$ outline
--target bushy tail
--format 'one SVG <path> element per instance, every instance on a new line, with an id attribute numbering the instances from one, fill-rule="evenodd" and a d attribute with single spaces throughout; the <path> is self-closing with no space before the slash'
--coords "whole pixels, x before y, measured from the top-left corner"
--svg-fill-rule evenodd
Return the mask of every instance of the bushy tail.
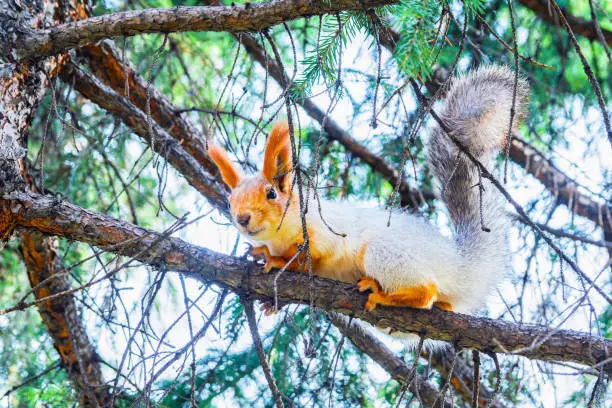
<path id="1" fill-rule="evenodd" d="M 480 181 L 478 170 L 464 154 L 460 154 L 458 149 L 442 129 L 437 125 L 432 134 L 429 151 L 430 164 L 441 185 L 441 196 L 447 207 L 454 226 L 457 245 L 467 263 L 467 267 L 474 270 L 475 288 L 484 290 L 499 277 L 503 275 L 507 253 L 507 233 L 509 222 L 504 210 L 503 198 L 493 185 L 483 180 L 482 198 L 478 185 Z M 497 150 L 504 147 L 509 128 L 515 78 L 515 74 L 507 68 L 498 66 L 483 66 L 477 70 L 454 80 L 447 95 L 444 109 L 440 112 L 440 117 L 451 130 L 454 136 L 483 164 L 487 167 Z M 525 80 L 519 77 L 516 93 L 515 112 L 513 124 L 517 124 L 523 115 L 525 102 L 528 96 L 528 86 Z M 483 231 L 483 224 L 490 232 Z"/>

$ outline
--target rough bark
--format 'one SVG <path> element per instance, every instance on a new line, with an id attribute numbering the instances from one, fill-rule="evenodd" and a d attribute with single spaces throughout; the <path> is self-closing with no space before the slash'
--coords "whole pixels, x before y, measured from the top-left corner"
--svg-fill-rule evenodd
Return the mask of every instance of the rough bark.
<path id="1" fill-rule="evenodd" d="M 588 20 L 574 16 L 568 12 L 565 8 L 560 8 L 571 28 L 573 32 L 587 38 L 592 41 L 600 41 L 594 21 Z M 551 24 L 559 26 L 561 25 L 559 20 L 555 12 L 550 6 L 549 2 L 545 0 L 518 0 L 522 5 L 532 10 L 538 17 Z M 610 46 L 612 46 L 612 31 L 607 30 L 602 28 L 601 30 L 606 43 Z"/>
<path id="2" fill-rule="evenodd" d="M 197 31 L 257 32 L 278 24 L 295 19 L 324 14 L 334 13 L 345 10 L 365 10 L 393 3 L 398 0 L 336 0 L 332 1 L 306 0 L 275 0 L 268 2 L 216 7 L 202 6 L 187 7 L 183 6 L 164 9 L 150 9 L 129 11 L 96 17 L 72 23 L 64 24 L 43 30 L 21 32 L 16 36 L 15 57 L 21 59 L 35 56 L 59 54 L 75 47 L 118 36 L 130 36 L 147 33 Z"/>
<path id="3" fill-rule="evenodd" d="M 3 92 L 0 104 L 0 176 L 0 242 L 11 234 L 15 224 L 8 215 L 10 203 L 1 199 L 6 194 L 32 188 L 25 167 L 26 132 L 38 104 L 44 93 L 49 80 L 55 76 L 64 59 L 60 57 L 23 61 L 5 65 L 0 72 L 0 88 Z M 64 296 L 56 299 L 39 303 L 38 309 L 60 358 L 61 363 L 72 381 L 82 406 L 103 406 L 108 403 L 110 395 L 103 381 L 99 360 L 95 348 L 88 338 L 73 296 Z M 55 248 L 55 238 L 45 237 L 37 231 L 21 231 L 20 236 L 20 246 L 35 299 L 41 299 L 70 288 L 70 284 Z M 6 60 L 11 61 L 10 50 L 7 45 L 12 37 L 22 30 L 50 23 L 85 17 L 89 13 L 85 2 L 78 1 L 55 3 L 23 2 L 10 6 L 6 3 L 0 7 L 0 51 Z"/>
<path id="4" fill-rule="evenodd" d="M 108 385 L 104 383 L 101 371 L 100 362 L 94 346 L 90 341 L 78 310 L 75 299 L 71 294 L 39 303 L 38 308 L 43 321 L 53 341 L 54 346 L 58 352 L 62 365 L 68 374 L 80 396 L 81 405 L 86 407 L 107 406 L 111 399 Z M 60 258 L 56 251 L 56 243 L 54 237 L 46 237 L 36 231 L 22 231 L 20 235 L 20 247 L 26 267 L 29 279 L 36 299 L 41 299 L 70 289 L 70 284 Z"/>
<path id="5" fill-rule="evenodd" d="M 74 78 L 74 86 L 79 92 L 102 108 L 110 112 L 121 119 L 156 152 L 170 163 L 195 189 L 203 194 L 213 206 L 228 214 L 227 190 L 223 184 L 205 170 L 195 158 L 186 152 L 181 145 L 180 140 L 175 139 L 164 129 L 131 102 L 120 94 L 106 86 L 91 74 L 83 71 L 71 63 L 67 63 L 61 73 L 62 78 L 71 84 Z"/>
<path id="6" fill-rule="evenodd" d="M 612 341 L 580 332 L 526 324 L 520 324 L 447 312 L 442 310 L 421 310 L 406 308 L 381 307 L 372 312 L 364 311 L 367 295 L 359 292 L 355 285 L 319 278 L 310 281 L 306 275 L 295 273 L 284 273 L 277 278 L 278 298 L 282 302 L 309 304 L 312 299 L 316 307 L 352 316 L 380 327 L 389 327 L 402 332 L 423 333 L 429 338 L 450 342 L 458 347 L 518 355 L 545 361 L 569 361 L 589 366 L 605 363 L 612 351 Z M 225 255 L 147 230 L 129 223 L 83 209 L 53 197 L 17 192 L 11 196 L 11 216 L 21 226 L 91 244 L 110 251 L 133 258 L 148 265 L 164 267 L 202 281 L 214 283 L 240 294 L 267 301 L 274 299 L 275 275 L 262 273 L 263 268 L 249 261 Z M 612 363 L 608 362 L 603 367 L 606 373 L 612 373 Z"/>

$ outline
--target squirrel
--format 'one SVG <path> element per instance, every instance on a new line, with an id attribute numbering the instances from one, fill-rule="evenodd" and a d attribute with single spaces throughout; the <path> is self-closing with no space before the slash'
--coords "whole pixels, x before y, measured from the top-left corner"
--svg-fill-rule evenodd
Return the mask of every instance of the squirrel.
<path id="1" fill-rule="evenodd" d="M 478 170 L 438 125 L 434 127 L 429 142 L 428 162 L 440 185 L 440 196 L 447 208 L 453 225 L 454 239 L 447 238 L 424 218 L 405 212 L 396 215 L 387 227 L 388 210 L 373 208 L 361 208 L 350 203 L 320 200 L 322 210 L 305 213 L 312 272 L 317 276 L 358 284 L 359 291 L 370 291 L 366 306 L 369 311 L 380 305 L 428 308 L 434 307 L 466 313 L 479 306 L 504 275 L 508 252 L 507 234 L 510 223 L 505 211 L 503 197 L 493 186 L 484 188 Z M 292 191 L 292 157 L 288 124 L 282 122 L 274 125 L 266 143 L 262 172 L 252 176 L 244 176 L 219 145 L 211 143 L 207 152 L 218 167 L 225 183 L 231 188 L 230 205 L 234 224 L 245 237 L 256 245 L 251 250 L 252 255 L 265 258 L 265 272 L 277 267 L 295 271 L 305 270 L 302 222 L 297 194 Z M 519 123 L 528 94 L 528 84 L 520 76 L 515 90 L 515 75 L 509 68 L 498 66 L 483 66 L 477 70 L 453 80 L 439 116 L 461 143 L 485 166 L 492 160 L 497 150 L 505 146 L 514 98 L 516 112 L 513 123 Z"/>

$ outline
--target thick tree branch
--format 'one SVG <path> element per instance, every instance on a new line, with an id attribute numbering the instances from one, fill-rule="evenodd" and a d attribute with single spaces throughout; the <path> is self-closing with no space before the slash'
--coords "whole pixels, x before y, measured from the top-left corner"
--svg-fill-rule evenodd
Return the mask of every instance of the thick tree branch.
<path id="1" fill-rule="evenodd" d="M 570 26 L 573 32 L 583 36 L 593 41 L 601 41 L 597 33 L 597 28 L 594 21 L 586 20 L 582 18 L 571 15 L 565 8 L 560 8 Z M 561 26 L 559 19 L 547 0 L 518 0 L 521 4 L 530 9 L 541 19 L 549 23 L 557 26 Z M 612 46 L 612 31 L 601 28 L 602 34 L 607 45 Z"/>
<path id="2" fill-rule="evenodd" d="M 102 376 L 99 358 L 78 313 L 76 302 L 72 294 L 39 303 L 38 306 L 42 319 L 57 350 L 63 367 L 67 372 L 80 396 L 81 405 L 85 407 L 107 406 L 111 399 L 109 388 L 105 383 Z M 29 231 L 23 230 L 20 235 L 21 250 L 35 298 L 42 299 L 69 290 L 71 287 L 64 268 L 55 248 L 53 237 L 46 237 L 34 230 Z"/>
<path id="3" fill-rule="evenodd" d="M 309 304 L 312 299 L 316 307 L 352 316 L 378 326 L 391 328 L 404 332 L 423 333 L 429 338 L 451 342 L 458 347 L 511 354 L 547 361 L 569 361 L 590 366 L 604 365 L 606 373 L 612 373 L 612 364 L 607 360 L 612 352 L 612 341 L 580 332 L 533 325 L 523 325 L 436 310 L 379 307 L 373 312 L 364 311 L 367 295 L 358 292 L 355 285 L 319 278 L 310 281 L 306 275 L 295 273 L 285 273 L 279 276 L 261 273 L 263 268 L 243 259 L 235 258 L 193 245 L 176 238 L 170 238 L 123 221 L 89 211 L 49 196 L 15 192 L 10 198 L 10 215 L 18 225 L 88 243 L 137 260 L 148 265 L 165 267 L 202 281 L 214 283 L 240 294 L 247 294 L 253 298 L 269 301 L 275 297 L 284 302 Z M 278 293 L 274 292 L 276 278 Z"/>
<path id="4" fill-rule="evenodd" d="M 334 13 L 346 10 L 365 10 L 393 3 L 398 0 L 336 0 L 332 1 L 308 0 L 276 0 L 268 2 L 226 6 L 202 6 L 186 7 L 182 6 L 165 9 L 150 9 L 129 11 L 96 17 L 72 23 L 64 24 L 47 29 L 19 33 L 13 49 L 14 55 L 19 59 L 36 56 L 60 54 L 72 48 L 102 40 L 119 36 L 131 36 L 139 34 L 196 31 L 258 32 L 270 27 L 287 21 L 310 16 Z"/>

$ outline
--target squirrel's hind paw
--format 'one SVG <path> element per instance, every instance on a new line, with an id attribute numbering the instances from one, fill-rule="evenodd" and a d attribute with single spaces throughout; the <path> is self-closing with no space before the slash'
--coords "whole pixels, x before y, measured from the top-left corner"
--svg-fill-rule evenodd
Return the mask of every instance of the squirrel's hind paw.
<path id="1" fill-rule="evenodd" d="M 370 311 L 374 309 L 378 304 L 390 306 L 404 306 L 416 308 L 429 309 L 433 306 L 437 296 L 437 289 L 435 284 L 425 284 L 406 287 L 391 293 L 379 292 L 370 293 L 366 306 L 366 310 Z M 441 308 L 444 306 L 452 307 L 447 302 L 438 302 L 437 306 Z"/>

